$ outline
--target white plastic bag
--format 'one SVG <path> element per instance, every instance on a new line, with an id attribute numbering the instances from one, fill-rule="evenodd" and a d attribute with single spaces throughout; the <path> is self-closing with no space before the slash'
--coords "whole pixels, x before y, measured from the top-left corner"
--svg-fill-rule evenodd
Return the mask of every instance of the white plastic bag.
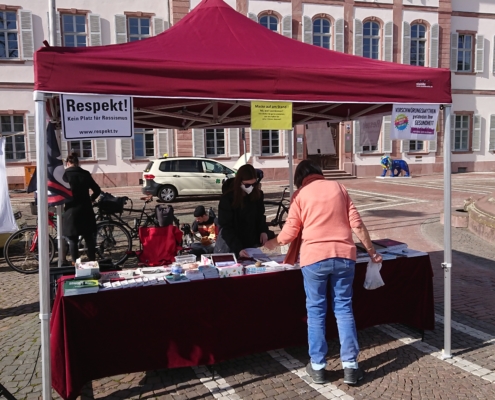
<path id="1" fill-rule="evenodd" d="M 384 282 L 379 272 L 381 268 L 382 264 L 380 263 L 374 263 L 370 260 L 368 263 L 367 268 L 364 284 L 364 288 L 370 290 L 376 289 L 384 285 Z"/>

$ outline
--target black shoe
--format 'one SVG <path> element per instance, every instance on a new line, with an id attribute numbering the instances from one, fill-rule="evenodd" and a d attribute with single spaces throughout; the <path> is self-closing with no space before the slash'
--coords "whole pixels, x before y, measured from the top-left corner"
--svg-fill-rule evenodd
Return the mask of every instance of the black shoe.
<path id="1" fill-rule="evenodd" d="M 364 378 L 364 372 L 360 368 L 356 369 L 350 368 L 344 368 L 344 383 L 348 384 L 349 385 L 356 385 L 358 382 Z"/>
<path id="2" fill-rule="evenodd" d="M 306 368 L 306 371 L 308 374 L 312 379 L 314 383 L 318 384 L 322 384 L 326 382 L 325 375 L 325 370 L 324 368 L 320 370 L 314 370 L 311 364 L 311 362 L 309 362 Z"/>

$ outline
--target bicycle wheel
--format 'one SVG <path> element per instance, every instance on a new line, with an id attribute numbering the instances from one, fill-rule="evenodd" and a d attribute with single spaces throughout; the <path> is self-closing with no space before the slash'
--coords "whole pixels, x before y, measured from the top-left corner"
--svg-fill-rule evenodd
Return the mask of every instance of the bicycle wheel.
<path id="1" fill-rule="evenodd" d="M 280 214 L 277 219 L 278 224 L 280 228 L 281 229 L 282 229 L 286 221 L 288 214 L 288 209 L 284 206 L 282 206 L 280 213 Z"/>
<path id="2" fill-rule="evenodd" d="M 102 259 L 106 259 L 110 258 L 115 265 L 123 263 L 128 257 L 128 253 L 132 248 L 132 240 L 130 235 L 126 228 L 122 224 L 110 221 L 104 221 L 97 224 L 96 239 L 96 254 Z"/>
<path id="3" fill-rule="evenodd" d="M 38 244 L 37 227 L 26 227 L 12 234 L 5 243 L 4 250 L 4 257 L 10 267 L 14 270 L 21 273 L 28 274 L 38 273 L 39 267 Z M 52 237 L 48 235 L 49 249 L 49 261 L 52 262 L 55 252 L 55 244 Z"/>

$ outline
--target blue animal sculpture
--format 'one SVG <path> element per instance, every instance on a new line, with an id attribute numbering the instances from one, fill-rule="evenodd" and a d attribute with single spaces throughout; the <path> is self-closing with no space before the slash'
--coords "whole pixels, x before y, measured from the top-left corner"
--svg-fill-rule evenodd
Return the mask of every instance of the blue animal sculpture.
<path id="1" fill-rule="evenodd" d="M 407 162 L 403 160 L 394 160 L 389 156 L 382 156 L 380 163 L 382 165 L 383 169 L 381 176 L 385 178 L 387 171 L 390 171 L 390 176 L 396 177 L 401 175 L 402 171 L 404 171 L 404 176 L 409 178 L 410 174 Z"/>

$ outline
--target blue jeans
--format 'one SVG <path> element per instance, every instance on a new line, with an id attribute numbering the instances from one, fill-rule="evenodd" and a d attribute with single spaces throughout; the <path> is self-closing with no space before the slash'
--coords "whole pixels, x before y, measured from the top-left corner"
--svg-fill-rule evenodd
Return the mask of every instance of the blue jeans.
<path id="1" fill-rule="evenodd" d="M 331 303 L 337 322 L 341 349 L 340 354 L 343 368 L 358 368 L 357 359 L 359 352 L 355 322 L 352 307 L 353 282 L 355 270 L 355 262 L 351 260 L 342 258 L 330 258 L 304 267 L 302 270 L 306 295 L 306 304 L 308 319 L 308 332 L 309 352 L 313 369 L 323 369 L 326 365 L 326 356 L 328 349 L 326 338 L 327 289 L 329 281 Z"/>

